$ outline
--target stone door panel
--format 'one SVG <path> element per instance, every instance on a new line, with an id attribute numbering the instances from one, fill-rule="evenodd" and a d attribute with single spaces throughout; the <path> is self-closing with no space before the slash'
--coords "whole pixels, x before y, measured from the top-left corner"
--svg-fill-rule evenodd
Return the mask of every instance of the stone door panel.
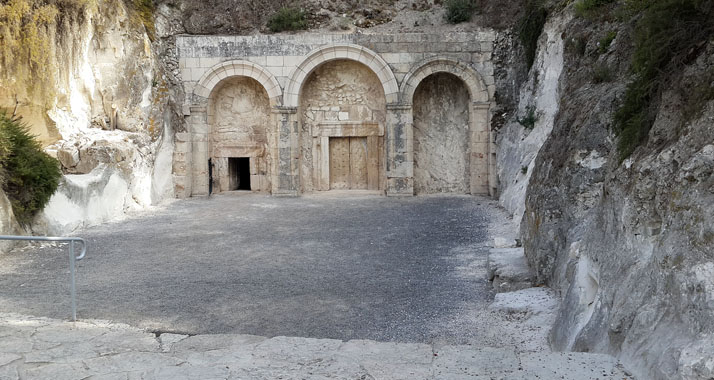
<path id="1" fill-rule="evenodd" d="M 329 153 L 330 189 L 368 189 L 369 176 L 368 163 L 368 149 L 366 137 L 335 137 L 329 139 Z"/>

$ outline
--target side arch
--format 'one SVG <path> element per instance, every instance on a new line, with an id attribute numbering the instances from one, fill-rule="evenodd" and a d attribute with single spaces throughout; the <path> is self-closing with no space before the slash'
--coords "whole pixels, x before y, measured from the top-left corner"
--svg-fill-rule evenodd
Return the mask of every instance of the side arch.
<path id="1" fill-rule="evenodd" d="M 281 106 L 283 101 L 281 88 L 277 80 L 271 73 L 261 66 L 251 62 L 243 60 L 232 60 L 217 64 L 207 70 L 198 82 L 194 90 L 194 94 L 207 100 L 214 88 L 224 79 L 237 76 L 243 76 L 251 78 L 255 80 L 263 86 L 268 94 L 271 106 Z"/>
<path id="2" fill-rule="evenodd" d="M 319 48 L 313 51 L 293 70 L 286 84 L 284 95 L 284 105 L 287 107 L 298 107 L 299 103 L 299 96 L 305 80 L 316 68 L 322 64 L 333 60 L 344 59 L 360 62 L 370 68 L 377 76 L 381 82 L 385 93 L 387 104 L 398 102 L 398 98 L 399 90 L 396 78 L 388 64 L 378 55 L 374 52 L 361 46 L 352 44 L 329 45 Z"/>
<path id="3" fill-rule="evenodd" d="M 443 72 L 452 74 L 463 80 L 470 94 L 472 103 L 486 103 L 490 101 L 488 90 L 481 76 L 477 71 L 465 64 L 449 58 L 441 57 L 432 57 L 424 60 L 419 63 L 404 77 L 400 91 L 402 103 L 408 105 L 412 104 L 415 91 L 421 81 L 431 74 Z"/>

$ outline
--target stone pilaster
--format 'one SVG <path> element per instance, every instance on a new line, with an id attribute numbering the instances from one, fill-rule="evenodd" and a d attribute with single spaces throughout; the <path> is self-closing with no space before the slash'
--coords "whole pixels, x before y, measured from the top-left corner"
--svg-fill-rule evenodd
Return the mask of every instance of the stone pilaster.
<path id="1" fill-rule="evenodd" d="M 210 128 L 207 123 L 207 114 L 205 106 L 192 106 L 190 109 L 189 124 L 191 141 L 190 142 L 190 162 L 191 184 L 192 184 L 190 193 L 192 196 L 209 194 L 208 172 L 209 148 L 208 135 Z"/>
<path id="2" fill-rule="evenodd" d="M 413 118 L 411 105 L 391 104 L 387 106 L 386 145 L 387 182 L 386 193 L 389 196 L 414 196 L 413 161 Z"/>
<path id="3" fill-rule="evenodd" d="M 490 114 L 490 102 L 474 102 L 472 106 L 471 120 L 470 163 L 470 190 L 471 194 L 486 195 L 490 194 L 489 183 L 490 149 L 489 149 L 491 137 L 489 124 Z"/>
<path id="4" fill-rule="evenodd" d="M 272 185 L 272 194 L 275 196 L 298 196 L 300 187 L 299 180 L 299 154 L 300 152 L 298 142 L 298 121 L 297 108 L 293 107 L 274 107 L 272 111 L 276 117 L 277 127 L 276 139 L 273 150 L 274 163 Z"/>

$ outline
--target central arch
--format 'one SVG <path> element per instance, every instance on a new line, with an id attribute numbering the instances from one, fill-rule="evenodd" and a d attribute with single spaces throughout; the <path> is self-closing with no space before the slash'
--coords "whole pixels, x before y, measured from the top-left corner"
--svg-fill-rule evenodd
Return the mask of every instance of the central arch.
<path id="1" fill-rule="evenodd" d="M 329 45 L 313 51 L 296 67 L 287 83 L 284 97 L 286 106 L 295 108 L 298 112 L 299 130 L 298 134 L 300 166 L 299 170 L 301 191 L 305 192 L 343 189 L 377 191 L 384 190 L 386 181 L 385 150 L 385 138 L 387 103 L 397 103 L 399 91 L 396 79 L 388 64 L 374 52 L 356 45 Z"/>
<path id="2" fill-rule="evenodd" d="M 335 60 L 350 60 L 358 62 L 368 67 L 371 71 L 375 73 L 382 85 L 386 101 L 389 104 L 398 102 L 399 87 L 396 78 L 388 64 L 376 53 L 362 46 L 351 44 L 337 44 L 321 47 L 312 51 L 293 71 L 289 77 L 286 84 L 284 94 L 284 105 L 287 107 L 298 107 L 300 94 L 305 82 L 309 75 L 321 65 L 327 62 Z"/>

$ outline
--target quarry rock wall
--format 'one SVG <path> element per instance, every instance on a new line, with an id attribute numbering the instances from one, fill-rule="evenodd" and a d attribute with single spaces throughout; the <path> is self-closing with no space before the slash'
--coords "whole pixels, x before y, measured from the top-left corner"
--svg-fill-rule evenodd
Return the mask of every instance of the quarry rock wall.
<path id="1" fill-rule="evenodd" d="M 79 228 L 123 217 L 127 213 L 143 209 L 173 197 L 172 166 L 174 124 L 183 122 L 171 104 L 176 94 L 172 82 L 174 78 L 170 63 L 159 57 L 170 45 L 155 38 L 144 26 L 136 10 L 120 1 L 102 0 L 82 8 L 63 9 L 55 22 L 48 25 L 49 47 L 47 64 L 57 71 L 40 90 L 27 90 L 38 86 L 31 75 L 24 71 L 10 72 L 12 79 L 0 81 L 0 107 L 17 113 L 38 137 L 47 152 L 58 158 L 65 176 L 43 214 L 39 215 L 31 229 L 36 233 L 64 234 Z"/>
<path id="2" fill-rule="evenodd" d="M 685 118 L 682 111 L 687 107 L 675 85 L 663 94 L 648 141 L 622 162 L 617 147 L 618 137 L 613 128 L 613 116 L 631 79 L 628 58 L 631 51 L 632 25 L 612 24 L 603 29 L 597 21 L 572 17 L 572 8 L 552 12 L 540 37 L 537 58 L 520 93 L 520 99 L 515 112 L 498 133 L 498 170 L 501 187 L 500 201 L 521 225 L 521 239 L 528 259 L 541 283 L 547 284 L 562 294 L 563 303 L 551 334 L 551 344 L 555 350 L 609 353 L 618 356 L 639 379 L 708 379 L 714 377 L 714 289 L 711 271 L 714 266 L 714 218 L 714 155 L 714 103 L 708 102 L 695 117 Z M 708 42 L 675 79 L 690 88 L 711 69 L 714 44 Z M 536 118 L 532 131 L 521 125 L 531 106 Z M 602 45 L 608 28 L 618 32 L 611 45 Z M 598 76 L 595 69 L 606 67 L 611 78 Z M 507 57 L 497 45 L 495 55 Z"/>

